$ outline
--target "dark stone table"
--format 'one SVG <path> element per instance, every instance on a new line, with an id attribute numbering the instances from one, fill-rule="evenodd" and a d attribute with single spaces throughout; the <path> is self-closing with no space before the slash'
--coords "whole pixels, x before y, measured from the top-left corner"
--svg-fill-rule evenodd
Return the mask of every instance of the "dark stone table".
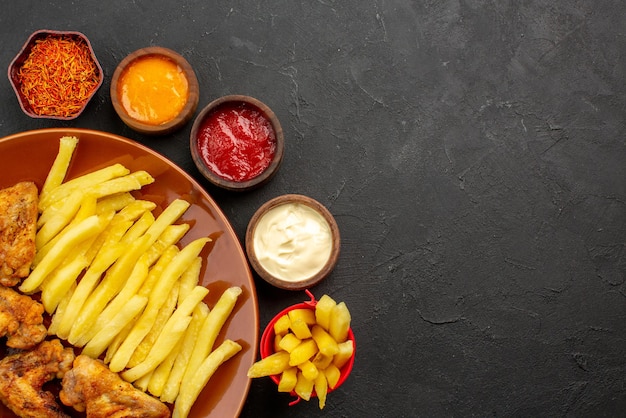
<path id="1" fill-rule="evenodd" d="M 323 202 L 338 220 L 343 242 L 339 264 L 328 279 L 311 290 L 317 295 L 327 293 L 350 306 L 358 347 L 355 368 L 345 385 L 329 397 L 326 410 L 319 412 L 315 401 L 289 407 L 290 396 L 279 394 L 270 379 L 253 380 L 242 417 L 316 416 L 351 417 L 380 416 L 616 416 L 626 411 L 626 3 L 613 1 L 367 1 L 348 0 L 288 1 L 25 1 L 6 3 L 0 16 L 0 64 L 5 70 L 30 33 L 38 29 L 78 30 L 88 35 L 108 78 L 82 116 L 70 122 L 31 119 L 22 114 L 6 77 L 0 80 L 0 136 L 46 127 L 79 127 L 101 130 L 128 137 L 161 152 L 203 183 L 225 213 L 242 241 L 249 218 L 262 203 L 283 193 L 302 193 Z M 287 141 L 285 160 L 277 176 L 264 188 L 244 194 L 223 193 L 202 180 L 190 157 L 188 142 L 190 124 L 167 138 L 145 137 L 127 128 L 115 114 L 109 96 L 110 78 L 118 62 L 133 50 L 150 45 L 166 46 L 181 53 L 195 67 L 201 87 L 200 106 L 224 94 L 250 94 L 271 106 L 282 122 Z M 261 329 L 282 307 L 307 299 L 303 293 L 277 290 L 257 279 Z"/>

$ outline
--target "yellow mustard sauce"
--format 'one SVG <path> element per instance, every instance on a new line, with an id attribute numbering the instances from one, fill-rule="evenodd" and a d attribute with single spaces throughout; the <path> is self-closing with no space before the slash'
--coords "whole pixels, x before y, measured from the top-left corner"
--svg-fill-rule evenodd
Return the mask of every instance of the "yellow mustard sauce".
<path id="1" fill-rule="evenodd" d="M 153 125 L 159 125 L 174 119 L 184 107 L 188 97 L 188 81 L 182 69 L 174 62 L 164 57 L 154 56 L 147 56 L 136 60 L 124 71 L 120 78 L 120 100 L 124 109 L 130 117 L 142 122 Z"/>
<path id="2" fill-rule="evenodd" d="M 296 282 L 310 278 L 324 267 L 330 256 L 333 244 L 331 231 L 328 223 L 321 214 L 307 205 L 296 203 L 285 203 L 271 209 L 261 217 L 255 229 L 253 240 L 254 250 L 260 264 L 271 274 L 283 280 Z"/>

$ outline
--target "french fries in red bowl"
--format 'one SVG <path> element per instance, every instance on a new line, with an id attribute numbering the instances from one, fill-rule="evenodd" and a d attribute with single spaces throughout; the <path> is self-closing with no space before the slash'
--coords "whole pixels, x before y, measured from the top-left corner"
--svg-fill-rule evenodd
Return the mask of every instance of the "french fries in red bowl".
<path id="1" fill-rule="evenodd" d="M 253 378 L 268 376 L 277 384 L 279 392 L 286 392 L 297 397 L 290 405 L 297 403 L 302 399 L 307 401 L 314 397 L 318 398 L 320 410 L 324 408 L 327 394 L 339 388 L 345 381 L 351 372 L 355 358 L 356 347 L 354 334 L 350 326 L 351 318 L 349 310 L 344 302 L 337 302 L 327 295 L 322 296 L 319 301 L 307 290 L 311 300 L 291 306 L 278 313 L 267 326 L 262 335 L 260 346 L 261 360 L 257 361 L 248 371 L 248 376 Z"/>

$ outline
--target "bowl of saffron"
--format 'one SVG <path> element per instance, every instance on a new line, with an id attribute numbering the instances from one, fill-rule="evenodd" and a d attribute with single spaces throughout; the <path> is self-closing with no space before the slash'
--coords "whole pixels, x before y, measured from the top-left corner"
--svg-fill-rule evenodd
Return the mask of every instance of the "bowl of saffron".
<path id="1" fill-rule="evenodd" d="M 30 36 L 9 66 L 8 77 L 22 109 L 26 115 L 35 118 L 46 118 L 64 120 L 75 119 L 82 113 L 91 99 L 103 83 L 103 72 L 88 38 L 80 32 L 72 31 L 38 30 Z"/>
<path id="2" fill-rule="evenodd" d="M 267 105 L 255 98 L 243 95 L 229 95 L 216 99 L 203 108 L 193 123 L 190 136 L 190 147 L 193 160 L 199 170 L 208 181 L 218 187 L 231 191 L 248 191 L 267 183 L 275 174 L 282 162 L 284 151 L 284 138 L 282 128 L 276 115 Z"/>
<path id="3" fill-rule="evenodd" d="M 111 80 L 110 93 L 113 106 L 117 114 L 128 127 L 140 133 L 148 135 L 167 135 L 181 128 L 191 119 L 197 107 L 199 99 L 199 84 L 193 68 L 185 58 L 169 48 L 154 46 L 140 49 L 131 53 L 123 59 L 117 67 Z"/>

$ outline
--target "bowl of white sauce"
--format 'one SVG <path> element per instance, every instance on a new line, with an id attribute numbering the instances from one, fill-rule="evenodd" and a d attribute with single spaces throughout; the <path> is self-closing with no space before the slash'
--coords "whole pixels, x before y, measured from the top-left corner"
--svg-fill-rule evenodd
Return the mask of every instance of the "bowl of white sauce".
<path id="1" fill-rule="evenodd" d="M 251 265 L 261 278 L 279 288 L 291 290 L 300 290 L 308 288 L 320 282 L 332 271 L 338 260 L 340 245 L 340 235 L 336 221 L 327 208 L 317 201 L 307 196 L 296 194 L 287 194 L 272 199 L 264 204 L 255 212 L 248 225 L 245 242 L 247 255 Z"/>

